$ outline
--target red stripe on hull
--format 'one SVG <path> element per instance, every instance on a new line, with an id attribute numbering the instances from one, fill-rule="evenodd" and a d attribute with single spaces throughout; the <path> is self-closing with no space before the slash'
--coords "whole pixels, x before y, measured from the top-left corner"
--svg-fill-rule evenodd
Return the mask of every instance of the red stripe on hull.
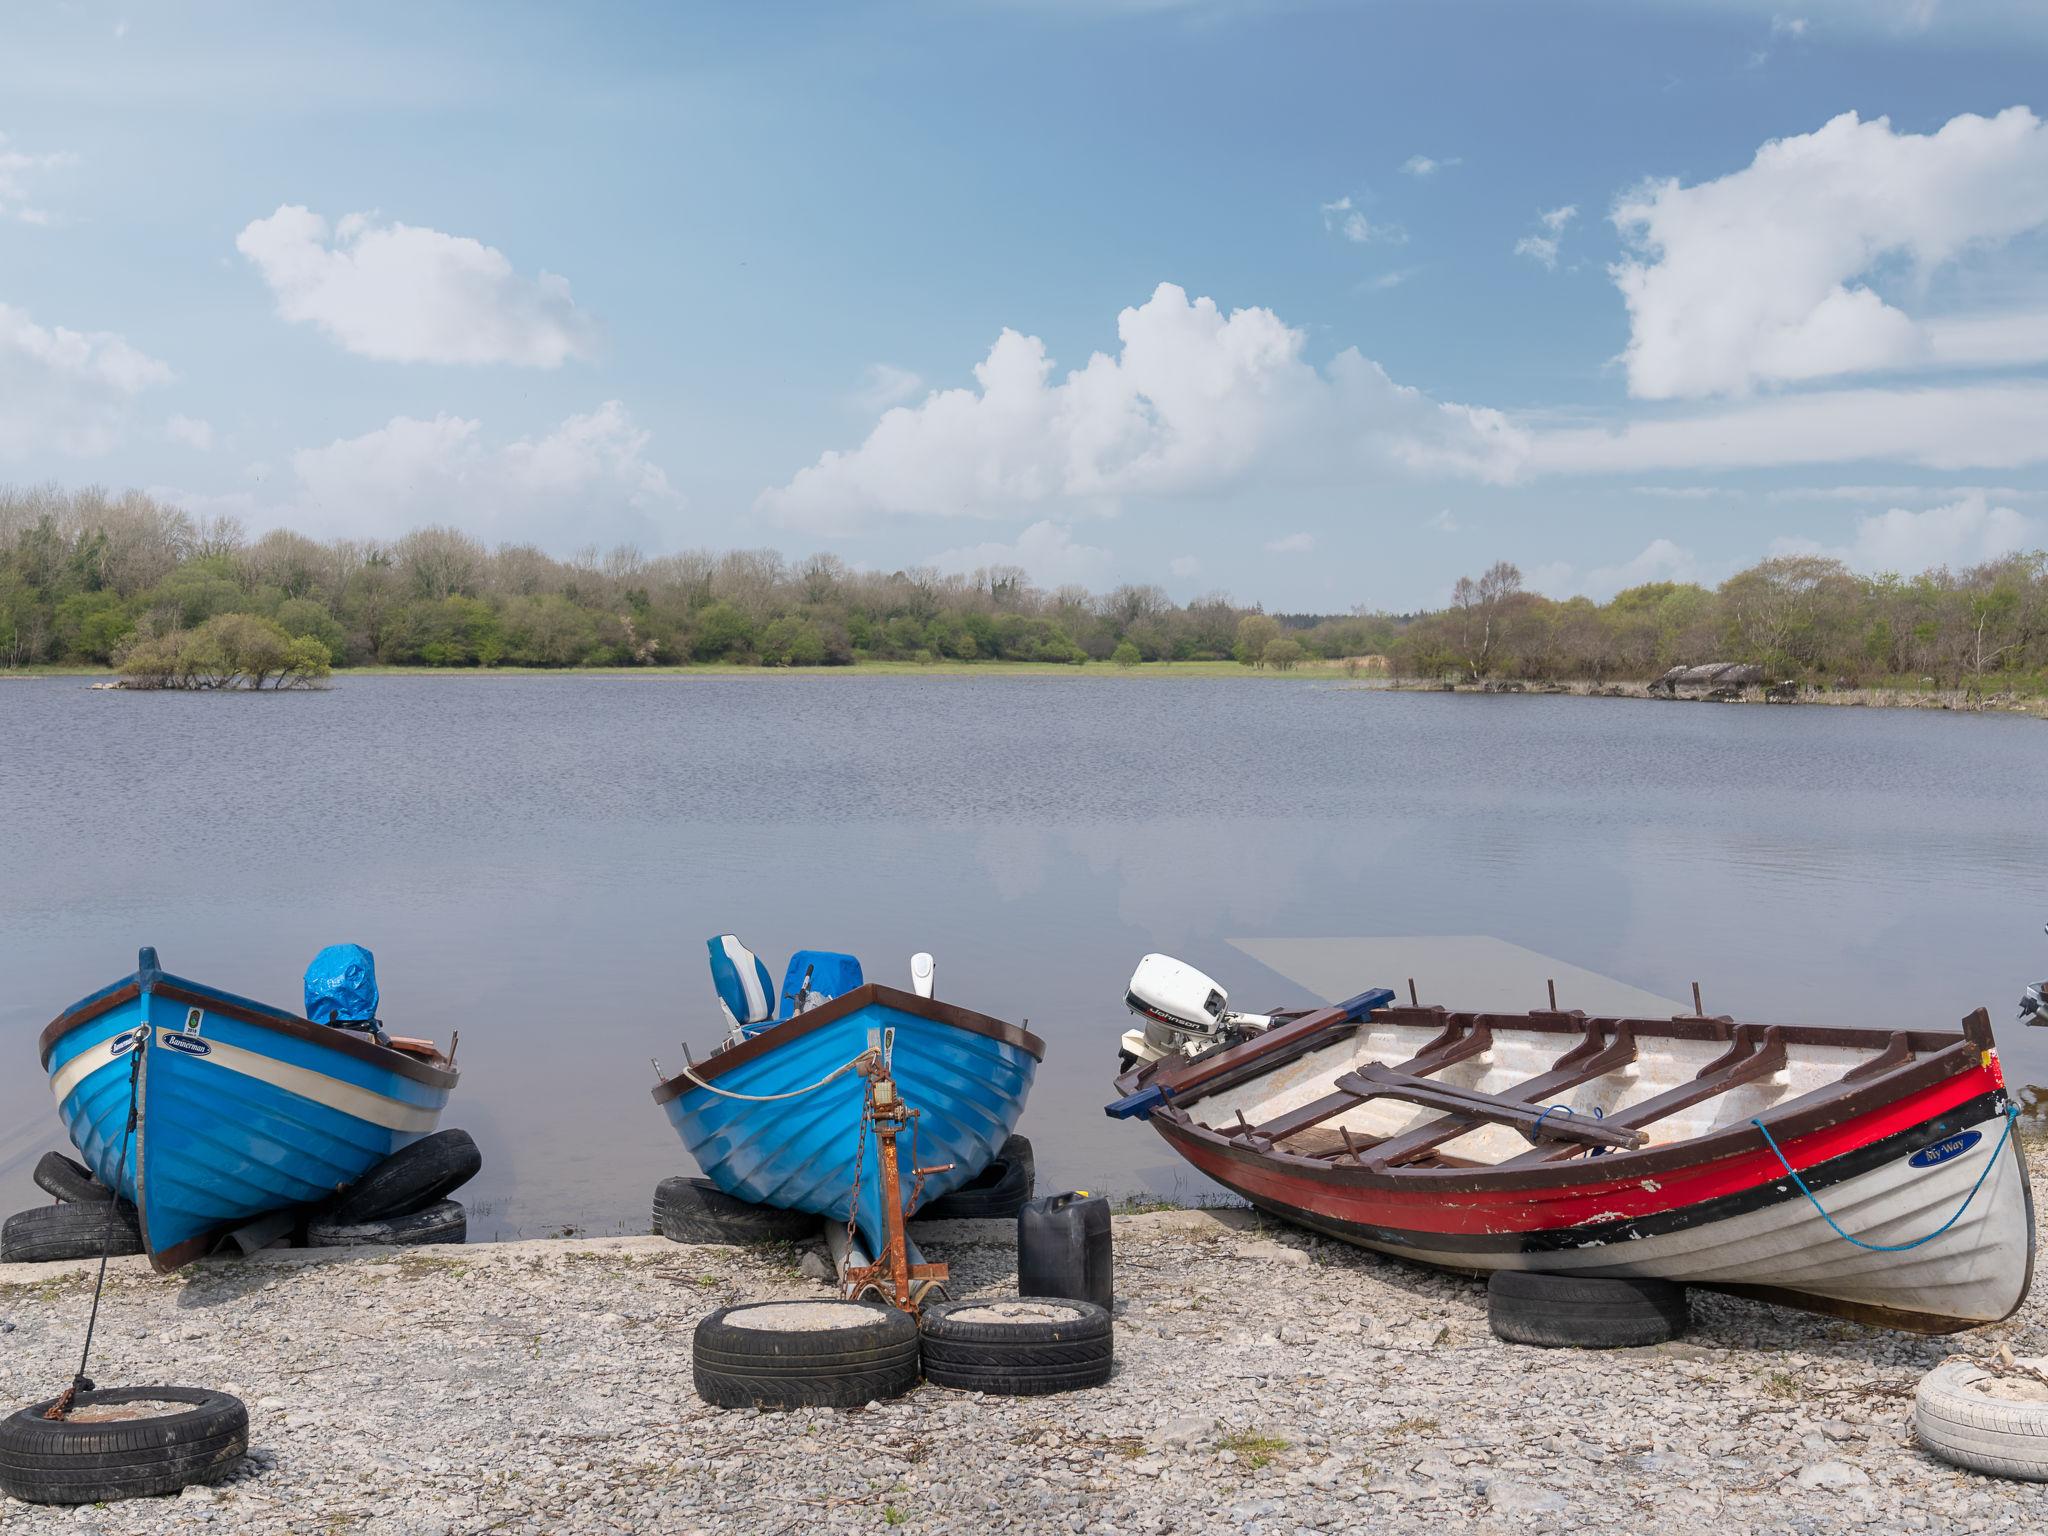
<path id="1" fill-rule="evenodd" d="M 1561 1181 L 1553 1186 L 1494 1191 L 1432 1189 L 1430 1171 L 1375 1173 L 1343 1163 L 1321 1163 L 1313 1170 L 1188 1132 L 1167 1119 L 1155 1119 L 1154 1124 L 1177 1151 L 1208 1176 L 1251 1197 L 1365 1226 L 1391 1227 L 1414 1233 L 1482 1235 L 1546 1231 L 1658 1215 L 1756 1189 L 1783 1178 L 1782 1166 L 1767 1147 L 1664 1174 L 1593 1182 L 1571 1177 L 1590 1166 L 1584 1160 L 1560 1166 Z M 1915 1126 L 2003 1085 L 1994 1057 L 1991 1061 L 1861 1115 L 1780 1144 L 1795 1168 L 1804 1170 Z"/>

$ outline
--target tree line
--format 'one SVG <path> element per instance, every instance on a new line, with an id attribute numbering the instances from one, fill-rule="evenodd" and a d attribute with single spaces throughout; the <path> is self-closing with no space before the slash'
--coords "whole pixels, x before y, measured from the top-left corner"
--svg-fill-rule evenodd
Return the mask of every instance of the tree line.
<path id="1" fill-rule="evenodd" d="M 1856 684 L 1885 679 L 2036 681 L 2048 666 L 2048 559 L 2036 552 L 1958 571 L 1867 578 L 1816 555 L 1769 559 L 1712 589 L 1678 582 L 1637 586 L 1605 602 L 1551 599 L 1524 589 L 1519 570 L 1504 562 L 1458 584 L 1447 608 L 1416 613 L 1270 614 L 1217 592 L 1177 604 L 1157 585 L 1039 588 L 1014 566 L 950 575 L 923 566 L 888 572 L 854 570 L 830 553 L 794 561 L 762 549 L 646 556 L 628 547 L 558 559 L 527 543 L 488 547 L 453 528 L 427 527 L 390 542 L 312 539 L 285 529 L 250 538 L 233 518 L 195 515 L 138 492 L 0 487 L 0 664 L 112 664 L 139 676 L 218 675 L 227 661 L 287 659 L 291 677 L 319 676 L 325 665 L 466 666 L 848 665 L 877 660 L 1087 663 L 1225 660 L 1278 669 L 1375 657 L 1406 677 L 1644 680 L 1682 662 L 1753 661 L 1784 677 Z"/>

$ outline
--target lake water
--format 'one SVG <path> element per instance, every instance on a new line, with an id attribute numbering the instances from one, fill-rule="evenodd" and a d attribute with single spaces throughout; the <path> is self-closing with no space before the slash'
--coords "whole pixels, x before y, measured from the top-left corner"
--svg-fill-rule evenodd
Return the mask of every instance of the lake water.
<path id="1" fill-rule="evenodd" d="M 1051 1044 L 1025 1119 L 1044 1185 L 1194 1195 L 1202 1185 L 1144 1129 L 1103 1118 L 1127 978 L 1142 952 L 1165 949 L 1216 973 L 1247 1008 L 1312 1000 L 1229 941 L 1311 936 L 1488 935 L 1673 998 L 1701 980 L 1708 1008 L 1758 1020 L 1945 1025 L 1986 1004 L 2017 1082 L 2048 1080 L 2048 1038 L 2010 1024 L 2021 986 L 2048 970 L 2048 728 L 2035 720 L 1894 711 L 1388 693 L 1315 680 L 1077 678 L 346 678 L 329 692 L 257 696 L 95 693 L 73 678 L 0 684 L 0 1030 L 13 1046 L 0 1082 L 0 1210 L 37 1201 L 27 1170 L 63 1138 L 33 1051 L 40 1026 L 74 999 L 132 970 L 138 945 L 156 944 L 168 970 L 296 1009 L 303 965 L 323 943 L 352 939 L 377 951 L 385 1020 L 395 1032 L 461 1039 L 462 1082 L 448 1117 L 482 1143 L 487 1167 L 468 1193 L 477 1238 L 645 1230 L 652 1185 L 688 1162 L 649 1095 L 652 1067 L 718 1038 L 703 939 L 737 931 L 779 970 L 793 947 L 849 949 L 876 979 L 902 983 L 912 951 L 936 954 L 940 996 L 1029 1025 Z M 1456 974 L 1423 977 L 1424 1000 L 1458 1003 Z"/>

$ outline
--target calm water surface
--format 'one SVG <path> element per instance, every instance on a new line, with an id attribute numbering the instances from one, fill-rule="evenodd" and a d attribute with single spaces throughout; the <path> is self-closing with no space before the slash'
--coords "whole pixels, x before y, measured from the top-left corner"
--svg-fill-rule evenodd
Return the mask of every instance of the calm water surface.
<path id="1" fill-rule="evenodd" d="M 66 1003 L 128 972 L 146 942 L 172 971 L 295 1009 L 304 962 L 325 942 L 357 940 L 377 951 L 386 1022 L 398 1033 L 461 1037 L 462 1083 L 449 1115 L 483 1144 L 487 1168 L 468 1194 L 475 1237 L 645 1229 L 652 1184 L 688 1162 L 648 1094 L 652 1067 L 718 1035 L 702 940 L 734 930 L 780 967 L 793 947 L 852 950 L 874 978 L 900 983 L 913 950 L 936 953 L 941 996 L 1032 1025 L 1052 1046 L 1024 1121 L 1046 1186 L 1196 1193 L 1200 1185 L 1149 1133 L 1101 1117 L 1130 967 L 1146 949 L 1167 949 L 1219 974 L 1247 1007 L 1307 999 L 1227 944 L 1240 937 L 1489 934 L 1673 997 L 1701 978 L 1710 1008 L 1767 1020 L 1942 1025 L 1989 1005 L 2014 1077 L 2048 1081 L 2048 1038 L 2008 1024 L 2021 986 L 2048 969 L 2048 728 L 2036 721 L 1899 711 L 1721 708 L 1626 701 L 1378 693 L 1302 679 L 566 678 L 347 679 L 325 693 L 253 697 L 95 693 L 75 679 L 0 683 L 0 1040 L 0 1211 L 34 1202 L 33 1158 L 63 1139 L 33 1050 L 38 1030 Z"/>

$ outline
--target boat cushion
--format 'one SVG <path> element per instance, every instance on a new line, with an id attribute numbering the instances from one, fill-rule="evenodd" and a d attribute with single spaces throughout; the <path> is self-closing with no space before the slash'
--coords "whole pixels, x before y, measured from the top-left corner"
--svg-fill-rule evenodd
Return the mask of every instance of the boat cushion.
<path id="1" fill-rule="evenodd" d="M 304 974 L 304 997 L 306 1018 L 317 1023 L 364 1023 L 375 1020 L 380 999 L 372 951 L 358 944 L 330 944 L 316 955 Z"/>
<path id="2" fill-rule="evenodd" d="M 758 957 L 733 935 L 723 934 L 707 940 L 710 965 L 718 996 L 735 1024 L 747 1030 L 769 1022 L 774 1018 L 776 993 L 768 970 Z"/>
<path id="3" fill-rule="evenodd" d="M 803 989 L 806 971 L 810 972 L 810 991 L 805 1007 L 813 1007 L 861 986 L 864 979 L 860 963 L 856 957 L 839 952 L 800 950 L 792 956 L 785 974 L 780 1017 L 787 1019 L 794 1015 L 797 995 Z"/>

